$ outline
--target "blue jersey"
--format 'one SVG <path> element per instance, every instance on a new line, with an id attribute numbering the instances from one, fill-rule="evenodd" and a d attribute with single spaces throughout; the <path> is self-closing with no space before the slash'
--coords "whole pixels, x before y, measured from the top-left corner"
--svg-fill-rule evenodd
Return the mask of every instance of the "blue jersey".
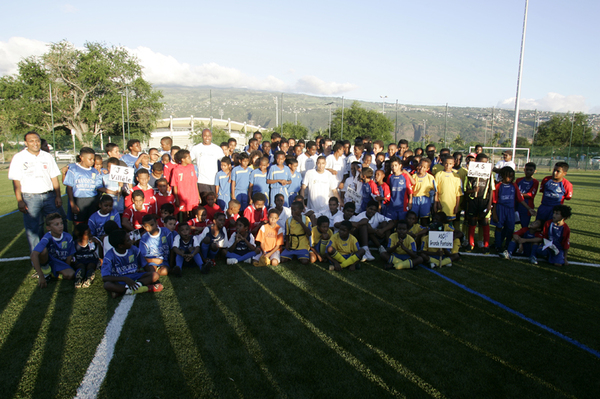
<path id="1" fill-rule="evenodd" d="M 101 275 L 104 277 L 108 276 L 119 277 L 125 276 L 131 274 L 136 273 L 140 264 L 140 251 L 137 247 L 133 246 L 124 254 L 117 253 L 114 248 L 110 249 L 105 255 L 101 269 Z"/>
<path id="2" fill-rule="evenodd" d="M 302 176 L 299 172 L 295 171 L 295 172 L 291 174 L 291 184 L 287 186 L 288 194 L 289 194 L 288 203 L 283 205 L 288 206 L 293 202 L 295 198 L 299 193 L 301 189 L 302 181 Z"/>
<path id="3" fill-rule="evenodd" d="M 164 260 L 168 260 L 170 251 L 172 244 L 171 231 L 164 227 L 160 227 L 157 236 L 153 236 L 149 233 L 144 234 L 141 239 L 139 245 L 141 253 L 143 266 L 147 263 L 146 258 L 156 258 Z"/>
<path id="4" fill-rule="evenodd" d="M 139 158 L 130 154 L 124 154 L 121 158 L 121 159 L 128 167 L 135 168 L 135 164 L 138 159 Z"/>
<path id="5" fill-rule="evenodd" d="M 95 197 L 97 193 L 96 189 L 102 186 L 102 177 L 95 168 L 85 168 L 77 164 L 71 164 L 68 170 L 63 184 L 73 188 L 73 196 L 77 198 L 86 198 Z"/>
<path id="6" fill-rule="evenodd" d="M 121 229 L 121 218 L 119 213 L 114 208 L 109 214 L 105 215 L 102 214 L 98 211 L 91 215 L 88 221 L 88 225 L 90 229 L 93 237 L 98 237 L 105 235 L 104 228 L 104 224 L 109 220 L 115 221 Z"/>
<path id="7" fill-rule="evenodd" d="M 244 169 L 240 166 L 236 166 L 231 173 L 231 181 L 236 183 L 235 188 L 235 194 L 243 193 L 247 194 L 249 186 L 250 180 L 250 174 L 252 170 L 249 168 Z"/>
<path id="8" fill-rule="evenodd" d="M 405 211 L 408 204 L 408 195 L 413 193 L 410 187 L 410 183 L 404 173 L 399 175 L 391 174 L 388 178 L 387 182 L 390 190 L 390 203 L 387 205 L 390 207 L 403 209 Z"/>
<path id="9" fill-rule="evenodd" d="M 283 165 L 283 169 L 281 169 L 276 165 L 272 165 L 269 169 L 267 179 L 272 180 L 280 180 L 291 181 L 291 172 L 288 166 Z M 277 194 L 281 194 L 284 196 L 284 200 L 287 201 L 289 194 L 287 185 L 283 185 L 280 183 L 274 183 L 270 184 L 271 192 L 271 203 L 274 204 L 275 203 L 274 199 Z"/>
<path id="10" fill-rule="evenodd" d="M 515 210 L 515 202 L 517 199 L 517 192 L 520 194 L 515 184 L 511 183 L 506 184 L 504 183 L 499 183 L 496 187 L 495 195 L 496 199 L 495 203 L 509 208 Z"/>
<path id="11" fill-rule="evenodd" d="M 191 235 L 188 241 L 189 242 L 185 242 L 180 235 L 177 235 L 173 240 L 172 248 L 177 248 L 181 250 L 185 253 L 192 253 L 195 246 L 194 239 Z"/>
<path id="12" fill-rule="evenodd" d="M 222 171 L 219 171 L 215 177 L 215 186 L 219 187 L 218 198 L 222 200 L 227 204 L 231 198 L 231 190 L 230 175 L 229 175 Z"/>
<path id="13" fill-rule="evenodd" d="M 541 204 L 549 207 L 553 207 L 559 205 L 563 203 L 565 199 L 569 200 L 572 196 L 573 192 L 573 186 L 566 178 L 559 182 L 553 180 L 549 175 L 541 182 L 540 190 L 543 194 Z"/>
<path id="14" fill-rule="evenodd" d="M 269 186 L 267 183 L 267 177 L 268 171 L 263 173 L 260 169 L 256 169 L 251 172 L 250 183 L 253 185 L 252 194 L 259 193 L 263 193 L 268 200 L 269 197 Z"/>
<path id="15" fill-rule="evenodd" d="M 46 233 L 35 247 L 34 250 L 40 253 L 46 248 L 48 251 L 49 256 L 57 260 L 66 261 L 67 257 L 71 256 L 75 254 L 75 245 L 72 237 L 69 233 L 63 232 L 60 238 L 53 237 L 50 232 Z"/>

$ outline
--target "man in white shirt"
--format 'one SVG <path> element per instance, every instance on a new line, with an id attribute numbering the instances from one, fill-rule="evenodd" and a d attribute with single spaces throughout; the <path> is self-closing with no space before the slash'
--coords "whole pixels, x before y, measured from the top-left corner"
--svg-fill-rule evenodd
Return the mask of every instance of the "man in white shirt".
<path id="1" fill-rule="evenodd" d="M 316 169 L 308 170 L 304 176 L 300 193 L 303 197 L 308 199 L 307 203 L 307 207 L 315 212 L 315 214 L 320 214 L 327 211 L 329 198 L 337 197 L 339 201 L 339 195 L 337 191 L 337 181 L 331 174 L 331 173 L 325 170 L 326 159 L 323 155 L 317 158 L 317 162 Z M 308 189 L 308 198 L 305 194 L 306 189 Z"/>
<path id="2" fill-rule="evenodd" d="M 516 166 L 514 162 L 512 160 L 512 152 L 510 151 L 505 151 L 502 153 L 503 159 L 499 161 L 498 161 L 492 171 L 496 173 L 495 178 L 498 183 L 500 180 L 499 172 L 502 168 L 506 166 L 510 166 L 513 170 L 516 170 Z"/>
<path id="3" fill-rule="evenodd" d="M 25 134 L 26 148 L 15 155 L 12 159 L 9 169 L 8 178 L 12 180 L 19 211 L 23 213 L 24 226 L 31 251 L 37 245 L 45 231 L 43 227 L 44 220 L 47 215 L 57 212 L 63 217 L 63 223 L 66 228 L 66 218 L 62 205 L 61 192 L 58 177 L 61 173 L 53 157 L 48 153 L 41 150 L 41 139 L 38 133 L 32 131 Z"/>
<path id="4" fill-rule="evenodd" d="M 318 160 L 317 149 L 317 144 L 313 141 L 309 141 L 306 145 L 306 151 L 302 154 L 297 157 L 298 163 L 298 168 L 297 170 L 302 176 L 304 178 L 308 170 L 314 170 L 316 166 L 317 158 Z"/>
<path id="5" fill-rule="evenodd" d="M 214 184 L 216 175 L 218 171 L 218 162 L 225 156 L 220 146 L 212 143 L 212 133 L 210 129 L 204 129 L 202 132 L 202 142 L 192 147 L 190 154 L 192 161 L 197 165 L 198 185 L 200 196 L 203 200 L 208 192 L 216 193 L 216 188 Z"/>
<path id="6" fill-rule="evenodd" d="M 343 178 L 345 171 L 346 166 L 345 162 L 346 160 L 343 154 L 344 149 L 342 143 L 336 143 L 333 147 L 333 153 L 326 157 L 326 170 L 330 172 L 335 178 L 338 184 L 338 188 L 341 183 L 343 182 Z"/>

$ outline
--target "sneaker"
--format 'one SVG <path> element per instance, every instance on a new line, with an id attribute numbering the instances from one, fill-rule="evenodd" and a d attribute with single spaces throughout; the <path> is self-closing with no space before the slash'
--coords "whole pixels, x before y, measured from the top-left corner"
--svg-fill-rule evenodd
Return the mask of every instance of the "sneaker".
<path id="1" fill-rule="evenodd" d="M 434 262 L 430 262 L 430 268 L 433 269 L 437 266 L 436 265 Z"/>
<path id="2" fill-rule="evenodd" d="M 134 290 L 134 289 L 128 287 L 126 290 L 125 295 L 131 295 L 148 291 L 148 288 L 143 286 L 141 283 L 136 282 L 135 284 L 139 287 L 138 288 Z"/>
<path id="3" fill-rule="evenodd" d="M 534 265 L 537 265 L 538 263 L 537 258 L 535 256 L 531 256 L 529 259 L 530 263 Z"/>
<path id="4" fill-rule="evenodd" d="M 336 268 L 332 265 L 330 265 L 329 268 L 330 271 L 334 271 L 335 269 Z"/>
<path id="5" fill-rule="evenodd" d="M 510 260 L 512 257 L 510 253 L 509 254 L 508 250 L 503 251 L 500 255 L 501 258 L 502 256 L 502 258 Z"/>
<path id="6" fill-rule="evenodd" d="M 161 292 L 164 288 L 164 286 L 160 283 L 156 283 L 153 285 L 148 286 L 148 292 Z"/>
<path id="7" fill-rule="evenodd" d="M 235 258 L 227 258 L 227 264 L 230 265 L 237 264 L 238 262 L 239 261 Z"/>
<path id="8" fill-rule="evenodd" d="M 252 264 L 253 258 L 249 258 L 244 261 L 244 262 L 250 264 Z"/>
<path id="9" fill-rule="evenodd" d="M 482 241 L 478 241 L 477 244 L 478 247 L 480 248 L 484 248 L 484 242 Z"/>
<path id="10" fill-rule="evenodd" d="M 387 252 L 385 247 L 382 244 L 379 248 L 379 252 L 380 254 L 386 252 Z"/>
<path id="11" fill-rule="evenodd" d="M 367 255 L 363 255 L 362 260 L 361 258 L 361 262 L 366 262 L 368 260 L 366 256 Z"/>
<path id="12" fill-rule="evenodd" d="M 444 266 L 446 267 L 451 267 L 452 265 L 452 263 L 448 263 L 448 264 Z"/>
<path id="13" fill-rule="evenodd" d="M 82 288 L 89 288 L 95 278 L 95 273 L 90 273 L 85 280 L 82 285 Z"/>
<path id="14" fill-rule="evenodd" d="M 79 269 L 77 272 L 75 279 L 75 288 L 82 288 L 83 282 L 84 281 L 83 276 L 83 270 Z"/>
<path id="15" fill-rule="evenodd" d="M 365 252 L 365 256 L 367 260 L 367 261 L 371 261 L 375 260 L 374 256 L 370 253 L 370 250 L 368 250 Z"/>
<path id="16" fill-rule="evenodd" d="M 482 253 L 487 254 L 491 253 L 490 252 L 490 247 L 483 247 Z"/>

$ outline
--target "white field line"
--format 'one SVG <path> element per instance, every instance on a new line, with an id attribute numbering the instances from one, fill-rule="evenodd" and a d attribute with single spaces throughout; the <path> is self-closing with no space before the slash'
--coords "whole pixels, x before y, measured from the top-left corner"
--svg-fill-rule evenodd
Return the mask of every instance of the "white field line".
<path id="1" fill-rule="evenodd" d="M 499 256 L 495 254 L 484 254 L 476 253 L 460 252 L 460 255 L 483 257 L 486 257 L 499 258 Z M 569 265 L 589 266 L 590 267 L 600 267 L 600 264 L 589 263 L 579 262 L 569 261 Z M 525 260 L 529 260 L 529 258 L 524 256 L 512 256 L 512 259 Z M 544 262 L 543 258 L 541 261 Z"/>
<path id="2" fill-rule="evenodd" d="M 77 391 L 76 398 L 95 399 L 106 376 L 110 362 L 113 356 L 116 344 L 125 321 L 135 299 L 135 295 L 125 295 L 122 299 L 107 327 L 105 333 L 93 359 L 89 366 L 82 382 Z"/>
<path id="3" fill-rule="evenodd" d="M 21 257 L 5 258 L 0 258 L 0 262 L 5 262 L 18 261 L 30 259 L 30 256 L 25 256 Z"/>

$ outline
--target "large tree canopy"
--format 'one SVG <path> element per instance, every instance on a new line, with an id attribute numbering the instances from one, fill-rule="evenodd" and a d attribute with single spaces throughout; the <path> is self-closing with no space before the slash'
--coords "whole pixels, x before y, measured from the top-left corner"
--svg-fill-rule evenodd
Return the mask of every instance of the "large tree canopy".
<path id="1" fill-rule="evenodd" d="M 331 128 L 331 137 L 335 140 L 346 139 L 351 141 L 358 137 L 370 136 L 374 140 L 380 139 L 387 143 L 391 141 L 394 128 L 393 122 L 384 115 L 374 110 L 369 110 L 362 108 L 356 100 L 349 108 L 344 109 L 343 130 L 343 138 L 342 135 L 342 110 L 338 108 L 335 112 Z"/>
<path id="2" fill-rule="evenodd" d="M 300 123 L 296 124 L 289 122 L 284 122 L 282 126 L 274 127 L 273 132 L 280 133 L 282 137 L 288 138 L 301 139 L 308 139 L 309 133 L 307 128 Z"/>
<path id="3" fill-rule="evenodd" d="M 571 140 L 571 131 L 573 132 L 572 143 L 578 145 L 592 142 L 592 130 L 587 123 L 587 116 L 582 113 L 576 113 L 573 120 L 573 114 L 561 115 L 553 115 L 550 120 L 540 124 L 535 135 L 534 146 L 549 146 L 563 148 L 568 147 Z"/>
<path id="4" fill-rule="evenodd" d="M 131 135 L 139 138 L 149 133 L 159 116 L 163 106 L 160 101 L 162 92 L 153 90 L 150 84 L 142 78 L 142 68 L 137 59 L 122 47 L 110 47 L 97 43 L 86 43 L 83 49 L 77 49 L 69 42 L 63 41 L 49 46 L 49 51 L 41 57 L 30 57 L 23 60 L 18 65 L 19 71 L 17 75 L 0 77 L 0 127 L 4 134 L 21 134 L 27 130 L 36 129 L 47 132 L 52 129 L 50 110 L 49 88 L 51 83 L 54 115 L 54 127 L 67 129 L 74 132 L 81 142 L 88 144 L 102 131 L 106 134 L 119 134 L 123 128 L 122 107 L 122 96 L 128 96 L 130 129 Z M 125 125 L 127 117 L 125 113 Z"/>

